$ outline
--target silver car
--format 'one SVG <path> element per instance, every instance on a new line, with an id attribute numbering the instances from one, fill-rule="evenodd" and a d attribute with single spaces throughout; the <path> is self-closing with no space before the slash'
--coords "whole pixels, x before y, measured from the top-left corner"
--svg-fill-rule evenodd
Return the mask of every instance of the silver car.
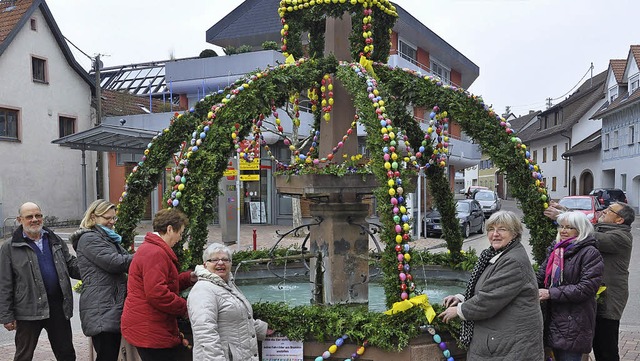
<path id="1" fill-rule="evenodd" d="M 501 203 L 500 199 L 495 191 L 487 190 L 478 190 L 474 195 L 474 199 L 479 202 L 482 208 L 485 218 L 489 218 L 493 214 L 501 209 Z"/>

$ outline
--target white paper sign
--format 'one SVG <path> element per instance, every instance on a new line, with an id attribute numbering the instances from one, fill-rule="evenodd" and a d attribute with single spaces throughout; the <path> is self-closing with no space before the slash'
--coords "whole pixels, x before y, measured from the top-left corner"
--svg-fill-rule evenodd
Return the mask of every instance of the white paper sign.
<path id="1" fill-rule="evenodd" d="M 299 341 L 291 341 L 286 337 L 267 337 L 262 343 L 262 361 L 303 361 L 303 342 Z"/>

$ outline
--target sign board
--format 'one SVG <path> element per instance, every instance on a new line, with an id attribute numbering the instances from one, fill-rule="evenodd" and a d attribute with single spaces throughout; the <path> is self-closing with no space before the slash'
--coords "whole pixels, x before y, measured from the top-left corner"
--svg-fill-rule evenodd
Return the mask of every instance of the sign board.
<path id="1" fill-rule="evenodd" d="M 232 177 L 237 175 L 237 170 L 230 168 L 232 169 L 227 168 L 223 173 L 223 176 L 226 177 Z"/>
<path id="2" fill-rule="evenodd" d="M 251 223 L 256 224 L 262 223 L 266 223 L 266 212 L 265 203 L 263 202 L 251 202 L 249 203 Z"/>
<path id="3" fill-rule="evenodd" d="M 260 168 L 260 160 L 259 158 L 255 158 L 254 160 L 250 162 L 243 159 L 240 159 L 240 170 L 259 170 Z"/>
<path id="4" fill-rule="evenodd" d="M 240 177 L 240 181 L 259 181 L 260 179 L 260 175 L 258 174 L 241 174 Z"/>
<path id="5" fill-rule="evenodd" d="M 303 361 L 303 341 L 291 341 L 286 337 L 267 337 L 262 343 L 262 361 Z"/>

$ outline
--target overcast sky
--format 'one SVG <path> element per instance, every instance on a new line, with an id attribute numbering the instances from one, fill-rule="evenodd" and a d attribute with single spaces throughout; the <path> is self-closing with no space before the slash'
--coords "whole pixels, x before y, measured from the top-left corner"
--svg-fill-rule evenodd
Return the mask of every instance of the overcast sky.
<path id="1" fill-rule="evenodd" d="M 480 75 L 469 89 L 473 94 L 480 95 L 501 114 L 508 104 L 516 115 L 522 115 L 531 110 L 545 109 L 545 99 L 550 97 L 561 101 L 589 71 L 590 63 L 594 65 L 594 75 L 606 70 L 610 59 L 627 59 L 630 44 L 640 44 L 640 34 L 635 17 L 640 13 L 640 1 L 636 0 L 395 0 L 401 6 L 473 62 L 480 68 Z M 111 0 L 107 1 L 47 0 L 48 4 L 63 34 L 88 55 L 103 54 L 104 66 L 110 66 L 196 56 L 205 48 L 215 48 L 205 41 L 205 31 L 240 4 L 243 0 L 190 0 L 181 2 L 162 0 Z M 87 70 L 90 66 L 90 61 L 76 51 L 76 58 Z"/>

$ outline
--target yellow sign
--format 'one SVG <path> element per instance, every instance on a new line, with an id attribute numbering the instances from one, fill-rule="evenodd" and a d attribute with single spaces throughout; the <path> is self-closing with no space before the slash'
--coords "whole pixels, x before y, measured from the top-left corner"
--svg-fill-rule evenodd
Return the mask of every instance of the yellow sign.
<path id="1" fill-rule="evenodd" d="M 260 175 L 258 174 L 250 174 L 246 175 L 240 175 L 240 180 L 243 181 L 259 181 L 260 179 Z"/>
<path id="2" fill-rule="evenodd" d="M 256 157 L 253 161 L 249 162 L 243 159 L 240 159 L 240 170 L 260 170 L 260 159 Z"/>
<path id="3" fill-rule="evenodd" d="M 229 177 L 236 176 L 237 174 L 237 170 L 233 169 L 227 169 L 223 172 L 223 176 L 225 177 Z"/>

